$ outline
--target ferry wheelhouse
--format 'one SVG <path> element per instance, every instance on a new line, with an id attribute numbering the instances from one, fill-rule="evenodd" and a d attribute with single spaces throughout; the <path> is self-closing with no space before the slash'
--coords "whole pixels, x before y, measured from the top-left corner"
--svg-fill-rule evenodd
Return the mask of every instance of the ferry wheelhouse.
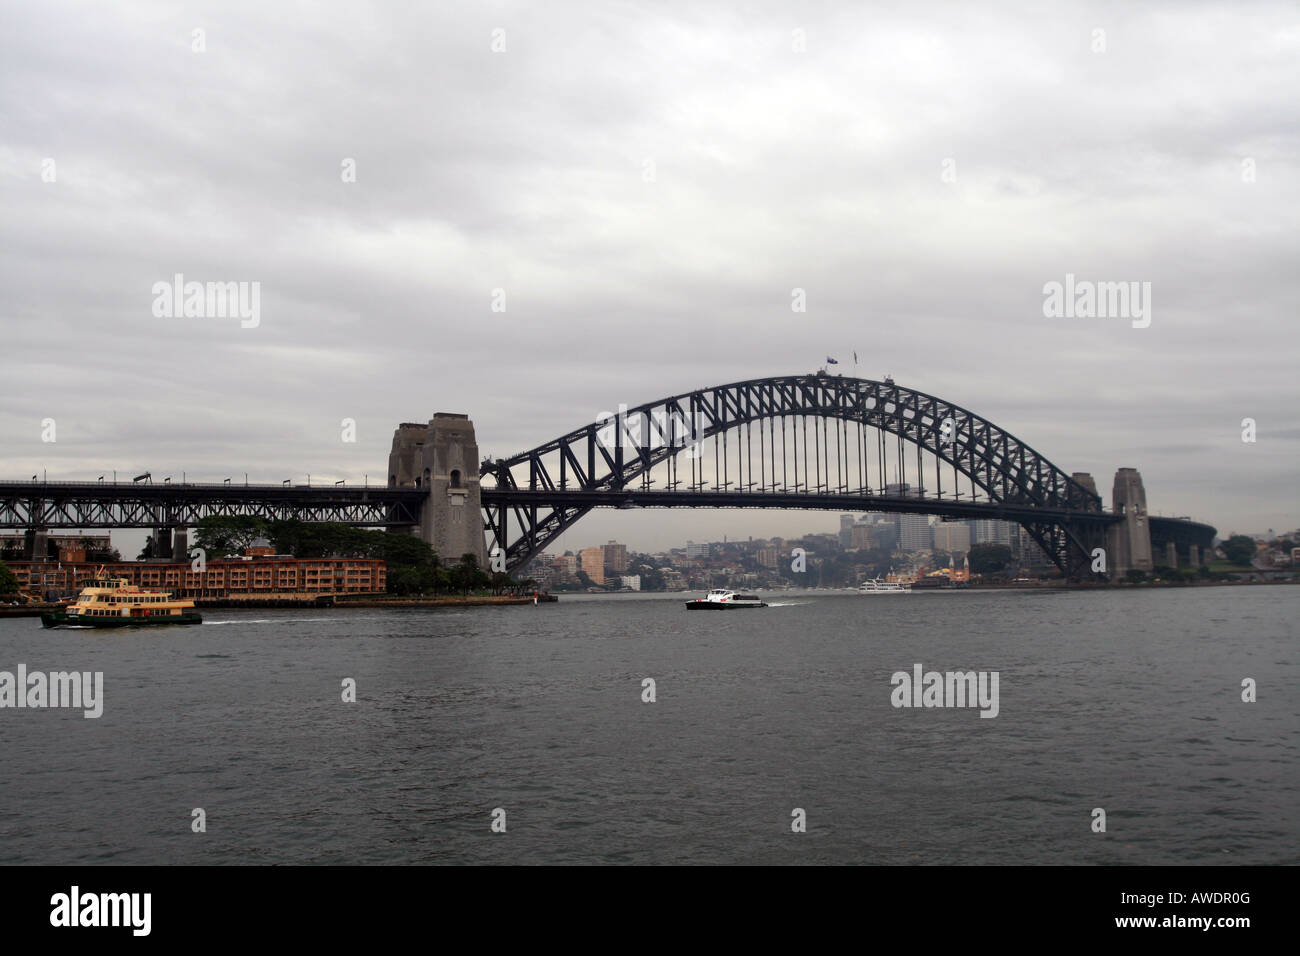
<path id="1" fill-rule="evenodd" d="M 767 606 L 758 596 L 739 594 L 727 589 L 713 589 L 703 598 L 685 602 L 686 608 L 690 610 L 719 610 L 766 607 Z"/>
<path id="2" fill-rule="evenodd" d="M 47 628 L 64 626 L 97 627 L 101 628 L 171 624 L 198 624 L 203 621 L 192 600 L 173 598 L 169 591 L 141 588 L 122 578 L 97 578 L 84 587 L 75 601 L 60 609 L 42 614 L 42 625 Z"/>

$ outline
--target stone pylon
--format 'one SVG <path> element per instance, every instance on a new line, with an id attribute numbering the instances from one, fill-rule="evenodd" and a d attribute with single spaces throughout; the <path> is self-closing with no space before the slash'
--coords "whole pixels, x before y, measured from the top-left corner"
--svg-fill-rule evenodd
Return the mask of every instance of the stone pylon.
<path id="1" fill-rule="evenodd" d="M 480 567 L 487 568 L 487 563 L 479 484 L 479 455 L 473 424 L 465 414 L 436 413 L 427 425 L 403 423 L 396 429 L 389 459 L 389 486 L 427 488 L 427 498 L 422 508 L 418 535 L 432 546 L 445 564 L 455 563 L 466 553 L 475 555 Z"/>
<path id="2" fill-rule="evenodd" d="M 1150 573 L 1153 569 L 1152 548 L 1144 487 L 1140 473 L 1134 468 L 1120 468 L 1116 473 L 1113 486 L 1112 511 L 1123 516 L 1124 520 L 1109 527 L 1107 535 L 1108 568 L 1113 579 L 1122 577 L 1132 568 Z"/>

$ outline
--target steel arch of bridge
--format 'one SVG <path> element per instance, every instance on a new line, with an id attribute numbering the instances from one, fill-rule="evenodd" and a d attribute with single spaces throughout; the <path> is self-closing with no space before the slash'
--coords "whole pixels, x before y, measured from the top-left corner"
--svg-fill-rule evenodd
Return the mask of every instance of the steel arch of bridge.
<path id="1" fill-rule="evenodd" d="M 1024 442 L 974 412 L 940 398 L 893 383 L 820 373 L 749 380 L 685 393 L 623 410 L 518 455 L 482 463 L 481 476 L 496 481 L 481 488 L 485 528 L 505 553 L 507 569 L 518 569 L 594 507 L 754 507 L 896 511 L 1019 521 L 1067 577 L 1085 575 L 1090 551 L 1116 517 L 1101 511 L 1101 499 Z M 713 491 L 693 467 L 686 491 L 676 490 L 681 483 L 679 457 L 700 458 L 712 439 L 716 472 L 719 438 L 726 463 L 726 434 L 740 427 L 769 422 L 775 451 L 775 422 L 781 421 L 783 466 L 787 419 L 834 419 L 898 437 L 901 474 L 907 475 L 902 442 L 915 446 L 920 472 L 922 451 L 940 461 L 971 482 L 971 501 L 963 501 L 957 487 L 951 500 L 923 495 L 911 497 L 886 494 L 887 471 L 875 490 L 859 465 L 859 486 L 852 491 L 846 483 L 830 492 L 830 459 L 823 451 L 827 482 L 810 487 L 807 467 L 790 492 L 783 467 L 782 490 L 777 492 L 774 464 L 771 491 L 761 479 L 755 492 L 752 470 L 745 490 L 729 490 L 730 480 L 716 481 Z M 655 491 L 650 488 L 652 468 L 667 463 L 669 491 Z M 844 466 L 837 436 L 835 465 Z M 976 487 L 989 499 L 974 501 Z M 861 457 L 863 431 L 856 446 Z M 510 515 L 518 531 L 510 533 Z"/>

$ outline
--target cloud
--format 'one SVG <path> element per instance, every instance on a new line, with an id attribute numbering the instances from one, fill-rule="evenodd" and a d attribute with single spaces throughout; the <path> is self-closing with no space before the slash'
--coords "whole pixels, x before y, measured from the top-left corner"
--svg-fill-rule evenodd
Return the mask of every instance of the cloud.
<path id="1" fill-rule="evenodd" d="M 0 43 L 0 302 L 6 335 L 5 472 L 20 477 L 43 465 L 67 479 L 162 462 L 195 475 L 382 472 L 392 426 L 446 409 L 471 413 L 485 450 L 519 451 L 591 420 L 598 411 L 719 382 L 814 369 L 826 354 L 863 356 L 861 371 L 955 400 L 998 422 L 1070 470 L 1092 470 L 1104 488 L 1115 466 L 1141 467 L 1153 507 L 1238 526 L 1295 524 L 1295 430 L 1262 424 L 1296 402 L 1294 328 L 1300 39 L 1289 4 L 1032 5 L 977 9 L 955 2 L 889 11 L 758 3 L 730 11 L 679 5 L 437 7 L 343 4 L 285 8 L 241 2 L 206 9 L 147 2 L 119 11 L 57 2 L 10 9 Z M 150 286 L 177 273 L 201 281 L 260 281 L 263 322 L 154 318 Z M 1043 317 L 1042 286 L 1070 274 L 1098 281 L 1151 282 L 1153 323 Z M 723 518 L 698 512 L 656 520 L 643 545 L 659 547 L 723 527 Z M 1230 445 L 1237 421 L 1260 419 L 1258 447 Z M 336 422 L 348 416 L 361 423 L 358 445 L 339 448 Z M 1178 483 L 1189 472 L 1236 491 L 1228 495 Z M 59 446 L 41 445 L 39 421 L 60 420 Z M 809 311 L 791 313 L 791 289 L 805 289 Z M 491 311 L 495 289 L 505 290 L 506 312 Z M 761 532 L 774 517 L 744 515 Z"/>

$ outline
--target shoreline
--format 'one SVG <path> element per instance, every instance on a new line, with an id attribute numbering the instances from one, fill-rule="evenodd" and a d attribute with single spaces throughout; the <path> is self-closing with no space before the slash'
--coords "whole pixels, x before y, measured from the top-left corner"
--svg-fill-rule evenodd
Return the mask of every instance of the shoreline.
<path id="1" fill-rule="evenodd" d="M 298 609 L 315 611 L 356 608 L 373 609 L 414 609 L 447 607 L 520 606 L 533 604 L 533 596 L 482 595 L 478 596 L 450 596 L 434 598 L 353 598 L 340 601 L 288 600 L 280 598 L 239 600 L 217 599 L 196 599 L 198 609 L 230 610 L 247 609 Z M 1066 584 L 1060 581 L 1022 582 L 1017 584 L 922 588 L 912 593 L 963 591 L 1021 591 L 1064 590 L 1093 591 L 1163 589 L 1186 589 L 1220 587 L 1292 586 L 1300 583 L 1295 580 L 1262 580 L 1258 581 L 1223 581 Z M 537 603 L 557 603 L 562 595 L 586 598 L 603 596 L 648 595 L 682 595 L 696 593 L 690 589 L 679 591 L 613 592 L 564 592 L 538 594 Z M 65 606 L 61 603 L 17 606 L 0 606 L 0 618 L 36 617 Z M 777 591 L 760 589 L 763 594 L 774 595 L 824 591 L 831 593 L 849 593 L 853 588 L 796 588 Z"/>

